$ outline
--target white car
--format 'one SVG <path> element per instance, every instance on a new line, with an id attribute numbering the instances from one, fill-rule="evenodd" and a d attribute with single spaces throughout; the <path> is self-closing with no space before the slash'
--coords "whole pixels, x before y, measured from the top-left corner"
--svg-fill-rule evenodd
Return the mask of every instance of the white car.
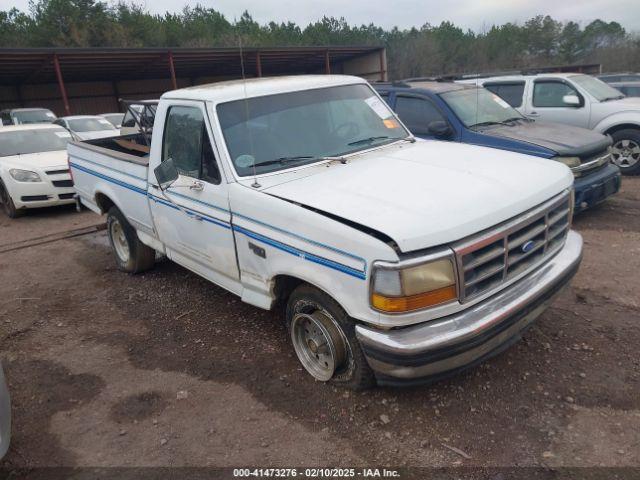
<path id="1" fill-rule="evenodd" d="M 101 116 L 86 115 L 65 116 L 57 119 L 52 123 L 62 126 L 74 134 L 79 140 L 89 140 L 117 136 L 119 135 L 119 130 L 106 119 Z"/>
<path id="2" fill-rule="evenodd" d="M 515 341 L 572 278 L 581 261 L 582 239 L 571 230 L 573 174 L 565 164 L 516 153 L 445 141 L 416 141 L 372 87 L 362 78 L 337 75 L 311 75 L 224 82 L 164 93 L 158 105 L 150 148 L 140 148 L 140 138 L 129 136 L 68 144 L 69 160 L 80 202 L 97 213 L 107 213 L 107 231 L 118 267 L 133 274 L 153 267 L 157 251 L 188 269 L 240 296 L 243 301 L 266 310 L 286 305 L 285 319 L 294 349 L 303 367 L 316 379 L 350 387 L 430 381 L 466 368 L 502 350 Z"/>
<path id="3" fill-rule="evenodd" d="M 103 114 L 99 114 L 99 116 L 104 118 L 112 124 L 115 128 L 120 129 L 125 114 L 123 113 L 101 113 Z"/>
<path id="4" fill-rule="evenodd" d="M 3 127 L 0 131 L 0 201 L 6 214 L 11 218 L 19 216 L 25 209 L 74 203 L 74 190 L 67 160 L 66 146 L 71 137 L 70 133 L 58 125 L 42 124 L 40 125 L 24 125 Z"/>
<path id="5" fill-rule="evenodd" d="M 43 108 L 17 108 L 13 109 L 7 109 L 0 111 L 0 125 L 8 126 L 13 125 L 22 125 L 38 123 L 52 123 L 57 117 L 51 110 Z"/>
<path id="6" fill-rule="evenodd" d="M 562 123 L 595 130 L 600 133 L 611 136 L 613 140 L 612 153 L 612 160 L 621 170 L 624 175 L 640 175 L 640 98 L 628 97 L 597 78 L 585 74 L 565 73 L 552 74 L 500 76 L 458 81 L 462 83 L 472 83 L 481 85 L 499 96 L 522 114 L 530 118 L 550 122 Z"/>

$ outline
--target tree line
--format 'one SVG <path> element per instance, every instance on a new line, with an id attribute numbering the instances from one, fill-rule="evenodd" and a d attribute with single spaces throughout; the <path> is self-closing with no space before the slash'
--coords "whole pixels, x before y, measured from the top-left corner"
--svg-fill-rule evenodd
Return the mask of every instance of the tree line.
<path id="1" fill-rule="evenodd" d="M 185 7 L 180 13 L 150 14 L 142 5 L 127 3 L 110 4 L 99 0 L 32 0 L 26 13 L 15 8 L 0 12 L 0 47 L 191 47 L 236 46 L 241 39 L 244 46 L 351 45 L 384 45 L 387 49 L 389 77 L 394 78 L 452 73 L 467 73 L 575 63 L 601 63 L 606 71 L 640 70 L 640 36 L 626 31 L 618 22 L 593 21 L 585 25 L 572 21 L 560 22 L 548 16 L 539 15 L 524 22 L 489 26 L 479 31 L 465 30 L 448 21 L 435 25 L 426 22 L 419 28 L 400 29 L 396 27 L 385 29 L 375 25 L 351 25 L 343 18 L 325 17 L 304 27 L 292 22 L 257 23 L 247 11 L 238 19 L 230 20 L 214 9 L 201 6 Z"/>

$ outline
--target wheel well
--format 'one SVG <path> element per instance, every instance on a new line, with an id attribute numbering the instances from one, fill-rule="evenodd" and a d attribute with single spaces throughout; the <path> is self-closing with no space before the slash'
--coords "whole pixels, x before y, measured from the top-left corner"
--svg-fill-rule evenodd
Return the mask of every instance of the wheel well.
<path id="1" fill-rule="evenodd" d="M 614 133 L 621 130 L 627 129 L 640 130 L 640 125 L 636 124 L 620 124 L 609 128 L 609 129 L 604 132 L 604 134 L 612 135 Z"/>
<path id="2" fill-rule="evenodd" d="M 275 301 L 276 305 L 285 305 L 289 297 L 295 288 L 304 283 L 309 283 L 292 276 L 282 274 L 274 277 L 273 282 L 273 290 L 275 297 Z"/>
<path id="3" fill-rule="evenodd" d="M 96 193 L 95 197 L 96 203 L 102 212 L 103 213 L 104 213 L 108 212 L 111 207 L 115 205 L 115 204 L 109 197 L 104 194 L 100 193 Z"/>

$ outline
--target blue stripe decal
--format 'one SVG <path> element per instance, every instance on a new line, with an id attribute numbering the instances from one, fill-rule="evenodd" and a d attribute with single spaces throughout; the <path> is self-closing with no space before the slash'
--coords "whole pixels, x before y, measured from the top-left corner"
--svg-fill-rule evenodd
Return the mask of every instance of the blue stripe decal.
<path id="1" fill-rule="evenodd" d="M 237 214 L 224 209 L 192 198 L 187 196 L 171 192 L 172 195 L 176 195 L 184 198 L 231 214 L 271 229 L 294 237 L 312 244 L 363 262 L 363 270 L 358 270 L 348 266 L 299 249 L 235 225 L 232 226 L 228 223 L 210 216 L 186 207 L 181 206 L 189 214 L 200 217 L 204 221 L 220 226 L 227 229 L 232 229 L 249 237 L 301 258 L 327 267 L 361 279 L 366 279 L 366 262 L 363 258 L 338 249 L 270 225 L 243 215 Z M 148 193 L 146 190 L 100 173 L 69 161 L 69 166 L 117 185 L 143 195 L 156 202 L 173 209 L 180 210 L 177 206 Z M 133 177 L 143 181 L 147 181 L 138 177 Z"/>
<path id="2" fill-rule="evenodd" d="M 78 170 L 103 179 L 110 182 L 141 194 L 146 196 L 147 194 L 146 190 L 122 181 L 113 178 L 95 171 L 79 165 L 74 163 L 69 162 L 69 166 Z"/>
<path id="3" fill-rule="evenodd" d="M 142 181 L 147 182 L 146 178 L 139 177 L 135 175 L 127 173 L 99 163 L 95 162 L 82 158 L 79 159 L 82 161 L 114 172 Z M 74 164 L 75 167 L 78 164 Z"/>
<path id="4" fill-rule="evenodd" d="M 358 270 L 343 264 L 297 249 L 293 247 L 261 235 L 238 226 L 234 225 L 233 230 L 243 234 L 246 236 L 254 239 L 301 258 L 342 272 L 357 278 L 366 279 L 366 272 Z"/>
<path id="5" fill-rule="evenodd" d="M 217 206 L 182 194 L 172 191 L 171 190 L 170 194 L 175 196 L 180 197 L 199 204 L 215 209 L 221 211 L 225 213 L 231 214 L 232 213 L 228 210 Z"/>

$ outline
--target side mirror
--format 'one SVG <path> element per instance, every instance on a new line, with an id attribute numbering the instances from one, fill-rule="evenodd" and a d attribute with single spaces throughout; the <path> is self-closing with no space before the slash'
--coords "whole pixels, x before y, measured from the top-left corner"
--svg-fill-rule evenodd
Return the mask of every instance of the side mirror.
<path id="1" fill-rule="evenodd" d="M 563 96 L 562 100 L 565 105 L 570 106 L 577 107 L 581 105 L 581 103 L 580 98 L 576 95 L 567 95 Z"/>
<path id="2" fill-rule="evenodd" d="M 429 123 L 427 129 L 428 127 L 428 133 L 433 136 L 439 138 L 444 138 L 450 136 L 452 132 L 451 128 L 447 122 L 443 120 L 434 120 Z"/>
<path id="3" fill-rule="evenodd" d="M 176 168 L 172 159 L 169 158 L 159 164 L 154 170 L 154 174 L 161 190 L 165 190 L 173 184 L 178 178 L 179 174 Z"/>

